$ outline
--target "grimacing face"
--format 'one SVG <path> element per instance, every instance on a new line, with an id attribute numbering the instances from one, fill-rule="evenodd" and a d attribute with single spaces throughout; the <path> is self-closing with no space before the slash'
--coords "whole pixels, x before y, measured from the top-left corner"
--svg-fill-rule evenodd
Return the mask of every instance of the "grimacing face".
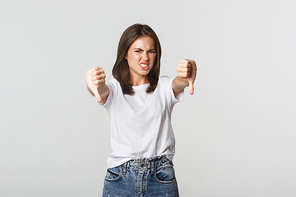
<path id="1" fill-rule="evenodd" d="M 144 78 L 148 80 L 148 74 L 152 68 L 154 64 L 156 57 L 156 51 L 154 41 L 150 36 L 141 36 L 133 42 L 131 46 L 129 48 L 127 54 L 125 57 L 126 61 L 127 60 L 130 70 L 131 77 L 134 79 Z"/>

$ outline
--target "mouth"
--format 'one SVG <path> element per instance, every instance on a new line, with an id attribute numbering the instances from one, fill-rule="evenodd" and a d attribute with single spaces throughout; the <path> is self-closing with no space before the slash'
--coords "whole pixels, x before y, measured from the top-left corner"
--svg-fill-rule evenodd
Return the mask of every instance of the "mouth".
<path id="1" fill-rule="evenodd" d="M 143 63 L 139 64 L 141 69 L 143 70 L 147 70 L 149 68 L 149 64 L 147 63 Z"/>

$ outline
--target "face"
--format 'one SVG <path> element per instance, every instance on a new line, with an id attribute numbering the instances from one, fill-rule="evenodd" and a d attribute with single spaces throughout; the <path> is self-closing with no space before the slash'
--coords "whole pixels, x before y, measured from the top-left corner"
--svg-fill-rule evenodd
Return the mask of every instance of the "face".
<path id="1" fill-rule="evenodd" d="M 155 45 L 153 39 L 149 36 L 142 36 L 135 40 L 129 48 L 126 56 L 125 57 L 129 65 L 130 71 L 131 76 L 133 80 L 141 80 L 145 79 L 148 80 L 147 74 L 149 73 L 153 66 L 156 58 L 156 52 Z"/>

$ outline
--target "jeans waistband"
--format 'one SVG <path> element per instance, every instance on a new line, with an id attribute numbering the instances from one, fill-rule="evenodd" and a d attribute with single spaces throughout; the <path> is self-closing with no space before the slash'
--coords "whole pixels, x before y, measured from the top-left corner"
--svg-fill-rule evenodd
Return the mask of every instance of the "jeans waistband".
<path id="1" fill-rule="evenodd" d="M 151 157 L 146 157 L 134 159 L 130 160 L 123 164 L 122 165 L 123 173 L 127 172 L 126 171 L 126 169 L 131 169 L 135 170 L 144 169 L 150 169 L 152 174 L 154 173 L 155 167 L 156 166 L 160 166 L 158 165 L 162 162 L 165 162 L 169 160 L 166 156 L 167 155 L 163 155 L 159 156 Z"/>

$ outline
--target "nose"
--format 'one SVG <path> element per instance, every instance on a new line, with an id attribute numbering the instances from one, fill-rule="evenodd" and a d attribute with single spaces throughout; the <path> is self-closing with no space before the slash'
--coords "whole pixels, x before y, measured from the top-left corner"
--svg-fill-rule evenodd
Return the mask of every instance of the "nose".
<path id="1" fill-rule="evenodd" d="M 149 58 L 148 54 L 144 52 L 143 54 L 142 52 L 142 60 L 149 60 Z"/>

